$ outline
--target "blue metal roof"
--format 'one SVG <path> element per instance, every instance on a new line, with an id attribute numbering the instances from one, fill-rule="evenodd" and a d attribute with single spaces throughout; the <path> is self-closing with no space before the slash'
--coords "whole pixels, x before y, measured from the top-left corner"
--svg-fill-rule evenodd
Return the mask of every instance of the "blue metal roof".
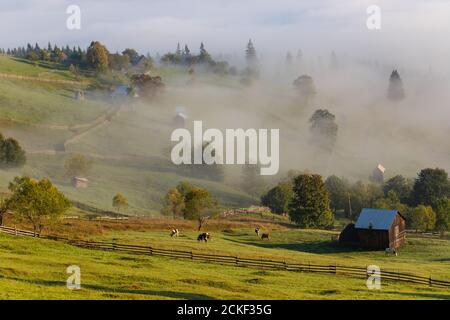
<path id="1" fill-rule="evenodd" d="M 355 228 L 364 229 L 385 230 L 389 230 L 398 212 L 397 210 L 375 209 L 363 208 L 361 212 L 355 225 Z"/>

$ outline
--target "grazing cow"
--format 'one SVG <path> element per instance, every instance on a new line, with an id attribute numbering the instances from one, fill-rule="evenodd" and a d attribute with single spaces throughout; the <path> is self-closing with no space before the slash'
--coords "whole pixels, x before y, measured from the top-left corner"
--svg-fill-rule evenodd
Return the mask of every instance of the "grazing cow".
<path id="1" fill-rule="evenodd" d="M 199 234 L 197 240 L 200 241 L 204 241 L 206 242 L 211 239 L 211 235 L 207 232 Z"/>
<path id="2" fill-rule="evenodd" d="M 255 230 L 256 235 L 259 237 L 259 235 L 260 227 L 256 227 Z"/>
<path id="3" fill-rule="evenodd" d="M 264 233 L 261 235 L 261 239 L 264 240 L 265 239 L 270 240 L 269 235 L 268 233 Z"/>
<path id="4" fill-rule="evenodd" d="M 170 236 L 172 237 L 176 236 L 174 237 L 178 237 L 179 233 L 179 230 L 175 228 L 174 227 L 171 231 L 171 232 Z"/>
<path id="5" fill-rule="evenodd" d="M 394 249 L 396 248 L 386 248 L 385 250 L 385 254 L 391 254 L 397 256 L 398 254 L 396 250 Z"/>

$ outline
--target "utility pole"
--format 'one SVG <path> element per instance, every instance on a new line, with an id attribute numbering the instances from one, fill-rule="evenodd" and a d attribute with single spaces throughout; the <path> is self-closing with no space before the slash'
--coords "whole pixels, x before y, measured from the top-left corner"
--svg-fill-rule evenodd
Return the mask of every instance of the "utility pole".
<path id="1" fill-rule="evenodd" d="M 348 193 L 348 199 L 349 215 L 352 220 L 353 220 L 352 210 L 351 203 L 350 193 Z"/>

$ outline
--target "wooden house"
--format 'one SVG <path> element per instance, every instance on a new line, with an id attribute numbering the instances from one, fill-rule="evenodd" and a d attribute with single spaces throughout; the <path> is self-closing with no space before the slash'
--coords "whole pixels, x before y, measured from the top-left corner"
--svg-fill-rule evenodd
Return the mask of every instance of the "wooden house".
<path id="1" fill-rule="evenodd" d="M 384 181 L 384 176 L 385 170 L 386 170 L 384 166 L 380 164 L 378 164 L 376 168 L 373 170 L 372 175 L 372 181 L 379 183 L 383 183 Z"/>
<path id="2" fill-rule="evenodd" d="M 79 177 L 75 177 L 72 179 L 72 183 L 73 187 L 78 188 L 87 188 L 89 184 L 89 183 L 88 179 Z"/>
<path id="3" fill-rule="evenodd" d="M 346 246 L 350 245 L 370 249 L 379 249 L 383 250 L 387 248 L 396 248 L 405 242 L 405 218 L 397 210 L 375 209 L 363 208 L 356 223 L 347 225 L 341 233 L 339 237 L 339 244 Z"/>

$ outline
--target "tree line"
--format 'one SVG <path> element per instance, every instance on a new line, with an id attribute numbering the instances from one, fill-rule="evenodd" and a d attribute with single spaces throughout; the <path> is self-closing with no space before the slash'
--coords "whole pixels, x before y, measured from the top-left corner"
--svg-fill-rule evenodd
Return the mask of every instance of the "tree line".
<path id="1" fill-rule="evenodd" d="M 407 227 L 422 231 L 434 231 L 443 232 L 450 229 L 450 181 L 445 170 L 437 168 L 427 168 L 420 171 L 415 179 L 408 179 L 399 174 L 381 184 L 372 182 L 366 183 L 359 181 L 351 183 L 346 179 L 331 175 L 324 182 L 320 175 L 308 174 L 299 174 L 285 182 L 281 182 L 261 197 L 262 204 L 269 207 L 275 213 L 288 213 L 291 219 L 302 227 L 327 227 L 332 225 L 333 218 L 336 213 L 342 213 L 349 219 L 356 220 L 362 208 L 367 207 L 385 209 L 398 210 L 407 218 Z"/>
<path id="2" fill-rule="evenodd" d="M 6 54 L 18 58 L 26 59 L 32 62 L 44 61 L 48 62 L 61 63 L 70 67 L 71 72 L 75 73 L 81 69 L 92 70 L 98 72 L 103 72 L 109 70 L 127 70 L 134 67 L 139 67 L 142 71 L 147 71 L 151 69 L 153 65 L 153 60 L 150 54 L 144 55 L 140 54 L 134 49 L 128 48 L 121 52 L 111 53 L 103 44 L 98 41 L 92 41 L 87 49 L 83 49 L 79 46 L 70 48 L 68 45 L 59 47 L 50 43 L 45 47 L 41 47 L 37 42 L 35 45 L 27 44 L 26 47 L 21 47 L 4 49 L 0 49 L 0 53 Z"/>

